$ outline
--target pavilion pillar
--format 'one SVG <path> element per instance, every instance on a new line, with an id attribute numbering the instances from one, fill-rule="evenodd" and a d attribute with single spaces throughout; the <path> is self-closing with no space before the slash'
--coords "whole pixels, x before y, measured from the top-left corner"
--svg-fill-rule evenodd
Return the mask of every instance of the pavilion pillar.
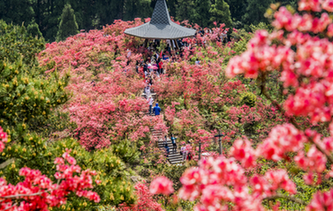
<path id="1" fill-rule="evenodd" d="M 180 50 L 180 48 L 176 39 L 174 40 L 176 47 L 176 48 Z"/>
<path id="2" fill-rule="evenodd" d="M 144 44 L 144 48 L 147 48 L 148 40 L 149 39 L 145 39 Z"/>

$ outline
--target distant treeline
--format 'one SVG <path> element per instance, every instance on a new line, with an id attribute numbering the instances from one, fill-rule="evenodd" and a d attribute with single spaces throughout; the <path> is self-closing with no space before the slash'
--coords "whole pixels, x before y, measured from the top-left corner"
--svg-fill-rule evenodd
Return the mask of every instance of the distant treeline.
<path id="1" fill-rule="evenodd" d="M 7 23 L 20 24 L 24 23 L 25 26 L 34 25 L 38 25 L 40 31 L 47 41 L 54 41 L 58 33 L 61 16 L 64 8 L 66 4 L 70 4 L 74 12 L 78 28 L 88 30 L 96 28 L 98 29 L 107 24 L 112 24 L 115 19 L 132 20 L 137 17 L 144 18 L 151 16 L 154 6 L 157 0 L 0 0 L 0 18 L 6 21 Z M 180 21 L 187 19 L 192 23 L 196 23 L 204 27 L 211 26 L 214 21 L 221 23 L 222 22 L 226 23 L 228 27 L 243 28 L 253 24 L 257 24 L 260 22 L 265 22 L 264 13 L 271 3 L 277 2 L 275 0 L 167 0 L 167 2 L 171 16 Z M 296 7 L 296 0 L 283 0 L 282 4 L 289 4 Z"/>

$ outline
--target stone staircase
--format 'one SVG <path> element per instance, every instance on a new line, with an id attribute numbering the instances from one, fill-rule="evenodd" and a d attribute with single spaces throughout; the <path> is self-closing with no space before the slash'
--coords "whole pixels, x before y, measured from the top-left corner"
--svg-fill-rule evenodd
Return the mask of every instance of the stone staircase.
<path id="1" fill-rule="evenodd" d="M 183 162 L 183 158 L 181 154 L 180 156 L 180 152 L 177 147 L 176 151 L 173 151 L 173 146 L 171 141 L 172 140 L 168 138 L 167 142 L 169 149 L 170 147 L 170 152 L 168 157 L 167 158 L 169 162 L 173 165 L 178 164 Z M 164 151 L 165 151 L 164 144 L 165 143 L 164 140 L 165 139 L 163 135 L 162 131 L 158 130 L 154 130 L 152 127 L 151 131 L 152 131 L 153 138 L 158 140 L 157 143 L 158 147 Z"/>

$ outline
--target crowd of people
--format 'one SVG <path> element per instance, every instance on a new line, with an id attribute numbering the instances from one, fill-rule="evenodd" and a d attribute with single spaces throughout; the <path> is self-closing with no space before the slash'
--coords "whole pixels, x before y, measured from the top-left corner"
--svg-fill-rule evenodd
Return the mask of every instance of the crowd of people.
<path id="1" fill-rule="evenodd" d="M 190 160 L 192 159 L 192 155 L 189 151 L 187 147 L 188 146 L 190 145 L 189 141 L 188 144 L 183 143 L 180 150 L 180 155 L 182 155 L 182 161 Z M 173 154 L 177 153 L 177 144 L 176 140 L 177 138 L 173 135 L 175 134 L 171 134 L 170 141 L 171 139 L 172 147 L 172 152 Z M 165 150 L 166 155 L 167 157 L 169 156 L 171 152 L 170 151 L 170 147 L 168 145 L 168 137 L 166 136 L 165 135 L 163 143 Z"/>
<path id="2" fill-rule="evenodd" d="M 148 106 L 148 111 L 149 115 L 153 115 L 158 116 L 162 113 L 158 103 L 154 100 L 154 96 L 156 96 L 152 87 L 156 80 L 157 82 L 161 76 L 166 73 L 165 64 L 168 62 L 177 62 L 183 58 L 184 54 L 184 47 L 190 47 L 187 43 L 183 43 L 181 40 L 173 41 L 167 41 L 167 45 L 163 50 L 159 51 L 160 47 L 160 40 L 155 40 L 148 44 L 147 52 L 140 62 L 137 62 L 136 70 L 143 78 L 145 83 L 144 94 L 147 100 Z M 168 138 L 169 137 L 165 136 L 163 144 L 167 158 L 172 152 L 173 154 L 177 153 L 177 147 L 176 138 L 173 133 L 170 138 L 171 139 L 172 151 L 168 145 Z M 179 152 L 182 157 L 182 161 L 191 160 L 192 156 L 188 149 L 189 143 L 182 145 Z M 201 63 L 199 59 L 196 59 L 195 64 L 200 65 Z M 131 55 L 130 51 L 128 51 L 127 57 L 130 57 Z M 154 103 L 155 101 L 155 107 L 153 107 Z M 170 50 L 172 46 L 173 50 Z"/>

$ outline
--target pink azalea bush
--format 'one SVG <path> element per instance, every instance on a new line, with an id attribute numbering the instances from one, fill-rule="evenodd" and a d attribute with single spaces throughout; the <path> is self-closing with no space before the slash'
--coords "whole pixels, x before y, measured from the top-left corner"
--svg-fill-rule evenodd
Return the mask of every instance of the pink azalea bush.
<path id="1" fill-rule="evenodd" d="M 91 201 L 98 203 L 100 199 L 99 195 L 95 192 L 92 191 L 94 183 L 93 176 L 95 176 L 97 172 L 88 170 L 82 171 L 80 167 L 76 163 L 75 159 L 68 154 L 72 151 L 68 150 L 63 154 L 63 158 L 56 158 L 54 162 L 56 166 L 57 171 L 54 175 L 57 181 L 56 183 L 46 176 L 41 174 L 40 170 L 35 170 L 25 167 L 19 170 L 19 176 L 24 177 L 24 181 L 17 184 L 18 185 L 7 184 L 5 178 L 0 178 L 0 210 L 5 210 L 14 211 L 19 210 L 24 211 L 43 210 L 47 210 L 52 207 L 58 207 L 61 205 L 66 203 L 66 198 L 69 194 L 74 193 L 80 197 L 84 197 Z M 3 143 L 7 141 L 7 134 L 1 131 L 0 135 L 1 139 L 0 143 L 4 146 Z M 101 181 L 95 180 L 97 186 Z M 4 147 L 0 149 L 1 153 Z"/>
<path id="2" fill-rule="evenodd" d="M 211 144 L 211 138 L 216 131 L 212 126 L 220 124 L 224 125 L 225 140 L 229 141 L 243 129 L 236 126 L 245 122 L 251 123 L 255 121 L 265 123 L 258 133 L 265 134 L 280 121 L 285 121 L 278 116 L 279 121 L 265 121 L 265 119 L 275 115 L 271 105 L 267 104 L 262 99 L 258 99 L 258 105 L 255 110 L 243 109 L 236 107 L 240 100 L 240 95 L 248 90 L 241 81 L 229 81 L 221 71 L 225 56 L 231 56 L 229 51 L 235 42 L 231 42 L 224 46 L 217 38 L 225 29 L 223 24 L 217 26 L 203 37 L 199 36 L 195 39 L 187 38 L 183 40 L 192 45 L 192 49 L 185 48 L 183 58 L 177 57 L 178 63 L 164 62 L 164 67 L 166 74 L 157 79 L 153 87 L 158 96 L 157 102 L 159 102 L 165 115 L 164 121 L 160 118 L 148 118 L 145 114 L 148 109 L 147 102 L 140 97 L 145 84 L 143 78 L 135 70 L 136 63 L 141 61 L 142 56 L 147 57 L 149 53 L 144 47 L 135 47 L 142 44 L 143 40 L 125 35 L 124 29 L 142 24 L 137 18 L 134 22 L 117 21 L 101 30 L 93 30 L 88 33 L 81 33 L 62 42 L 48 44 L 45 50 L 39 54 L 39 62 L 50 71 L 58 71 L 61 75 L 70 72 L 71 82 L 66 89 L 72 93 L 72 99 L 63 107 L 63 111 L 69 112 L 71 121 L 75 124 L 72 134 L 89 150 L 102 148 L 125 139 L 133 141 L 144 140 L 151 138 L 150 128 L 161 129 L 163 134 L 176 133 L 184 141 L 192 140 L 193 144 L 198 145 L 199 141 L 203 143 L 202 148 L 204 152 Z M 207 120 L 202 114 L 203 109 L 212 114 L 212 120 Z M 221 107 L 223 112 L 228 112 L 228 118 L 221 118 L 214 112 L 221 112 Z M 193 59 L 197 58 L 201 59 L 201 65 L 194 65 Z M 232 118 L 237 115 L 241 115 L 241 118 Z M 129 57 L 128 50 L 132 51 Z M 200 43 L 195 46 L 196 41 Z M 194 154 L 195 150 L 190 150 Z"/>
<path id="3" fill-rule="evenodd" d="M 137 197 L 137 203 L 131 206 L 121 205 L 121 207 L 117 210 L 122 211 L 144 211 L 142 210 L 149 211 L 163 211 L 160 204 L 156 202 L 153 198 L 153 196 L 150 192 L 148 188 L 145 184 L 139 182 L 135 185 L 135 189 L 136 189 L 135 193 Z"/>
<path id="4" fill-rule="evenodd" d="M 136 26 L 142 24 L 139 18 L 133 22 L 115 21 L 115 23 L 106 27 L 102 30 L 93 30 L 88 33 L 81 33 L 62 42 L 47 44 L 46 49 L 39 54 L 39 61 L 42 66 L 46 66 L 50 71 L 57 71 L 63 74 L 70 72 L 72 78 L 67 90 L 72 93 L 73 98 L 64 107 L 64 111 L 68 111 L 72 122 L 77 125 L 73 133 L 88 150 L 97 149 L 109 146 L 112 142 L 116 142 L 126 139 L 134 141 L 150 136 L 150 128 L 159 125 L 164 125 L 162 120 L 154 117 L 153 121 L 144 114 L 148 112 L 148 104 L 141 96 L 142 91 L 145 86 L 144 79 L 135 72 L 135 65 L 141 58 L 142 49 L 137 49 L 133 47 L 139 45 L 139 39 L 133 38 L 128 42 L 123 32 L 127 28 Z M 133 52 L 130 57 L 127 57 L 127 48 Z M 165 130 L 165 126 L 161 127 Z"/>
<path id="5" fill-rule="evenodd" d="M 179 197 L 188 200 L 198 200 L 194 210 L 264 210 L 263 201 L 281 199 L 305 206 L 305 210 L 332 210 L 332 189 L 323 183 L 332 177 L 333 150 L 332 95 L 332 62 L 333 46 L 331 41 L 333 28 L 333 23 L 327 12 L 332 12 L 333 4 L 331 0 L 300 0 L 298 9 L 302 13 L 294 13 L 284 7 L 272 6 L 274 20 L 272 24 L 275 28 L 272 33 L 262 30 L 258 31 L 255 36 L 248 44 L 246 52 L 231 59 L 226 70 L 227 76 L 232 77 L 242 74 L 249 78 L 257 78 L 261 81 L 260 88 L 263 95 L 275 105 L 273 111 L 279 113 L 281 119 L 288 122 L 274 126 L 265 139 L 254 148 L 249 140 L 243 138 L 235 141 L 227 156 L 206 159 L 199 162 L 199 166 L 187 170 L 180 179 L 183 186 L 180 190 Z M 325 185 L 325 190 L 316 192 L 308 202 L 295 197 L 297 193 L 297 187 L 287 170 L 279 167 L 268 170 L 263 174 L 258 174 L 255 168 L 260 168 L 259 162 L 263 161 L 289 163 L 304 172 L 303 180 L 306 185 Z M 267 79 L 277 69 L 280 73 L 280 80 L 284 86 L 284 94 L 288 94 L 286 100 L 281 103 L 273 99 L 268 92 Z M 324 125 L 325 130 L 318 132 L 312 128 Z M 273 208 L 278 210 L 279 202 Z M 159 190 L 163 191 L 163 186 L 159 185 Z M 313 12 L 321 12 L 315 16 Z M 288 93 L 288 88 L 293 91 Z"/>

